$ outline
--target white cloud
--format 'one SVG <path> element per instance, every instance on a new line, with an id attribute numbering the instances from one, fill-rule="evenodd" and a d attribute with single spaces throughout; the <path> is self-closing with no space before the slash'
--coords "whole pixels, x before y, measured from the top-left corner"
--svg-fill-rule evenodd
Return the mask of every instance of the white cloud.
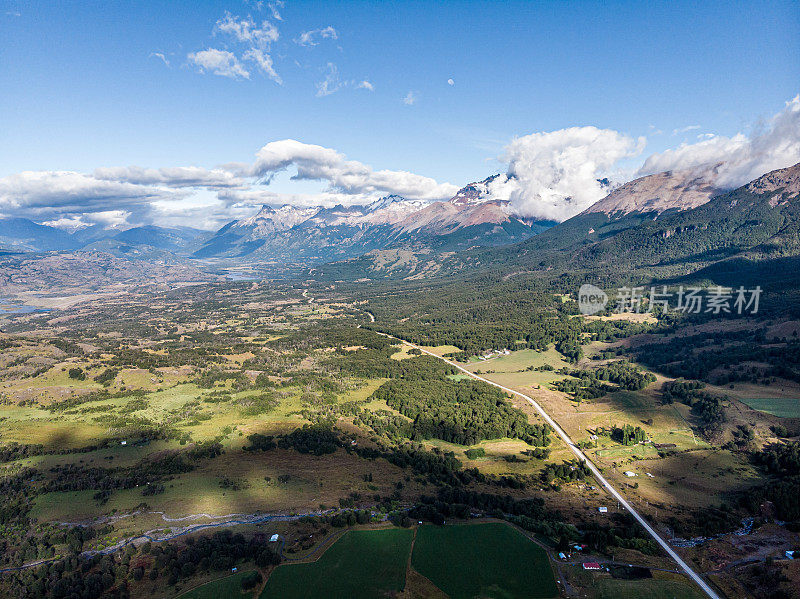
<path id="1" fill-rule="evenodd" d="M 85 220 L 82 215 L 73 215 L 69 216 L 61 216 L 53 220 L 48 221 L 44 221 L 40 224 L 65 230 L 69 232 L 74 232 L 85 228 L 91 226 L 91 223 Z"/>
<path id="2" fill-rule="evenodd" d="M 455 81 L 451 78 L 447 80 L 448 85 L 453 86 L 455 82 L 453 82 Z"/>
<path id="3" fill-rule="evenodd" d="M 440 184 L 431 178 L 404 171 L 394 171 L 386 170 L 374 171 L 371 167 L 360 162 L 347 160 L 345 156 L 332 149 L 288 139 L 266 144 L 256 155 L 256 160 L 251 170 L 252 175 L 271 179 L 275 174 L 292 166 L 296 168 L 295 180 L 311 180 L 328 181 L 330 191 L 356 197 L 395 194 L 412 199 L 433 200 L 448 199 L 459 189 L 455 185 L 444 183 Z M 352 203 L 352 197 L 348 203 Z"/>
<path id="4" fill-rule="evenodd" d="M 739 133 L 731 137 L 713 136 L 692 144 L 685 143 L 674 149 L 651 155 L 638 172 L 639 176 L 670 170 L 679 170 L 722 163 L 718 171 L 719 175 L 715 184 L 723 188 L 733 188 L 744 184 L 769 171 L 790 166 L 800 162 L 800 95 L 786 103 L 785 108 L 766 122 L 756 127 L 750 135 Z"/>
<path id="5" fill-rule="evenodd" d="M 91 220 L 95 220 L 95 214 L 115 212 L 134 216 L 139 220 L 148 220 L 154 202 L 159 201 L 167 202 L 179 200 L 187 196 L 187 191 L 149 185 L 140 185 L 123 181 L 99 179 L 91 175 L 69 171 L 25 171 L 0 178 L 0 214 L 30 218 L 39 221 L 46 220 L 50 221 L 84 215 Z"/>
<path id="6" fill-rule="evenodd" d="M 699 129 L 702 127 L 699 125 L 689 125 L 681 128 L 677 128 L 672 131 L 672 136 L 677 135 L 682 133 L 686 133 L 690 131 Z"/>
<path id="7" fill-rule="evenodd" d="M 284 5 L 284 0 L 276 0 L 273 2 L 269 2 L 268 6 L 270 9 L 272 16 L 275 20 L 282 21 L 282 17 L 279 11 Z"/>
<path id="8" fill-rule="evenodd" d="M 164 53 L 160 52 L 153 52 L 148 56 L 153 57 L 155 57 L 161 60 L 165 65 L 169 67 L 170 63 Z"/>
<path id="9" fill-rule="evenodd" d="M 272 44 L 280 38 L 277 26 L 266 20 L 258 24 L 251 17 L 243 18 L 226 12 L 225 16 L 216 22 L 213 32 L 229 38 L 233 41 L 234 51 L 214 48 L 188 54 L 189 61 L 200 68 L 200 72 L 207 72 L 235 79 L 239 78 L 250 79 L 250 71 L 242 62 L 251 63 L 262 73 L 281 85 L 283 81 L 276 71 L 270 50 Z"/>
<path id="10" fill-rule="evenodd" d="M 616 131 L 588 126 L 576 127 L 543 133 L 536 133 L 514 139 L 506 148 L 502 160 L 508 164 L 508 175 L 516 182 L 517 188 L 511 191 L 510 198 L 514 211 L 519 215 L 562 221 L 580 212 L 606 195 L 606 191 L 596 179 L 604 177 L 620 160 L 640 154 L 645 144 L 645 138 L 634 139 Z"/>
<path id="11" fill-rule="evenodd" d="M 252 48 L 243 53 L 243 59 L 254 61 L 261 71 L 277 83 L 282 84 L 282 80 L 275 70 L 272 57 L 262 49 Z"/>
<path id="12" fill-rule="evenodd" d="M 91 220 L 98 224 L 104 225 L 107 228 L 127 228 L 131 216 L 130 212 L 122 210 L 110 210 L 93 213 L 91 216 Z"/>
<path id="13" fill-rule="evenodd" d="M 405 105 L 414 105 L 417 101 L 417 96 L 413 91 L 409 91 L 406 95 L 402 100 Z"/>
<path id="14" fill-rule="evenodd" d="M 201 72 L 208 72 L 218 75 L 236 79 L 237 78 L 249 79 L 250 74 L 233 53 L 223 50 L 211 48 L 205 50 L 188 54 L 189 61 L 195 64 L 199 68 Z"/>
<path id="15" fill-rule="evenodd" d="M 132 183 L 136 185 L 160 185 L 174 188 L 189 187 L 209 187 L 214 188 L 237 187 L 245 184 L 244 180 L 235 176 L 231 171 L 222 168 L 210 169 L 199 167 L 172 167 L 153 169 L 132 166 L 130 167 L 105 167 L 97 168 L 92 174 L 95 179 L 102 180 Z"/>
<path id="16" fill-rule="evenodd" d="M 266 203 L 304 206 L 346 204 L 367 204 L 384 195 L 394 194 L 425 201 L 448 199 L 457 191 L 457 186 L 405 171 L 377 170 L 360 162 L 352 161 L 333 149 L 291 140 L 282 140 L 266 144 L 257 152 L 254 163 L 234 163 L 210 169 L 195 166 L 154 168 L 130 167 L 101 167 L 88 174 L 70 171 L 26 171 L 0 178 L 0 216 L 19 216 L 73 230 L 98 222 L 106 226 L 132 226 L 151 223 L 163 225 L 187 225 L 214 228 L 230 220 L 251 214 L 253 206 Z M 268 187 L 276 174 L 291 169 L 295 171 L 290 179 L 323 182 L 328 186 L 317 193 L 279 193 Z"/>
<path id="17" fill-rule="evenodd" d="M 327 72 L 325 77 L 322 82 L 317 83 L 317 97 L 322 97 L 330 95 L 342 88 L 344 84 L 340 79 L 338 69 L 335 64 L 329 62 L 327 65 Z"/>
<path id="18" fill-rule="evenodd" d="M 215 26 L 215 31 L 233 36 L 237 41 L 249 44 L 252 46 L 260 48 L 268 48 L 271 44 L 279 39 L 279 33 L 277 27 L 268 21 L 263 21 L 259 27 L 251 17 L 246 18 L 242 18 L 235 16 L 230 13 L 226 13 L 225 17 L 217 22 Z"/>
<path id="19" fill-rule="evenodd" d="M 362 80 L 362 81 L 358 83 L 357 88 L 360 89 L 365 89 L 369 91 L 374 91 L 374 86 L 370 81 L 366 80 Z"/>
<path id="20" fill-rule="evenodd" d="M 338 32 L 331 26 L 328 27 L 306 31 L 302 33 L 294 40 L 296 44 L 306 47 L 312 47 L 318 45 L 320 39 L 325 39 L 338 40 Z"/>

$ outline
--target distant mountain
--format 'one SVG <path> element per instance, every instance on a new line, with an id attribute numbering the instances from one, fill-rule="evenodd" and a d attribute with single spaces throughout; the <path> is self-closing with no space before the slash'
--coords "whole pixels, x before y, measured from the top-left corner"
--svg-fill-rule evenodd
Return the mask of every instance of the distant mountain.
<path id="1" fill-rule="evenodd" d="M 110 229 L 98 224 L 83 228 L 71 233 L 55 227 L 36 223 L 25 218 L 0 218 L 0 246 L 6 251 L 37 252 L 66 251 L 85 249 L 111 251 L 117 254 L 121 252 L 131 256 L 137 255 L 136 248 L 141 248 L 148 255 L 152 249 L 171 252 L 178 255 L 187 254 L 196 249 L 192 246 L 210 233 L 189 227 L 167 228 L 150 225 L 131 228 L 126 230 Z"/>
<path id="2" fill-rule="evenodd" d="M 116 234 L 113 238 L 127 244 L 136 246 L 143 245 L 180 253 L 200 238 L 209 235 L 204 231 L 187 227 L 173 228 L 167 228 L 151 225 L 147 225 L 128 229 Z"/>
<path id="3" fill-rule="evenodd" d="M 619 216 L 633 212 L 645 213 L 650 212 L 661 213 L 671 209 L 683 210 L 699 206 L 709 201 L 714 195 L 718 195 L 723 190 L 715 186 L 719 164 L 711 167 L 678 171 L 669 171 L 645 176 L 623 184 L 583 212 L 587 214 L 602 212 L 606 214 Z"/>
<path id="4" fill-rule="evenodd" d="M 647 268 L 669 275 L 685 274 L 719 261 L 734 257 L 775 258 L 800 254 L 800 164 L 770 172 L 742 187 L 719 194 L 698 206 L 682 210 L 673 208 L 659 212 L 632 212 L 614 217 L 603 212 L 585 213 L 566 221 L 534 238 L 508 248 L 500 248 L 491 252 L 478 252 L 469 260 L 528 268 L 537 268 L 623 271 L 638 268 Z"/>
<path id="5" fill-rule="evenodd" d="M 424 254 L 404 255 L 374 252 L 356 259 L 322 266 L 313 273 L 317 278 L 414 278 L 490 269 L 513 273 L 560 272 L 571 276 L 581 272 L 591 273 L 597 280 L 624 277 L 642 268 L 665 277 L 681 276 L 729 259 L 764 260 L 800 255 L 800 169 L 799 165 L 771 172 L 738 189 L 714 194 L 712 177 L 698 179 L 695 173 L 665 173 L 642 178 L 621 187 L 586 211 L 519 243 L 502 247 L 473 249 L 443 256 Z"/>
<path id="6" fill-rule="evenodd" d="M 508 188 L 513 185 L 513 177 L 505 174 L 496 174 L 486 178 L 482 181 L 471 183 L 460 189 L 449 202 L 459 206 L 473 205 L 495 200 L 508 200 Z"/>
<path id="7" fill-rule="evenodd" d="M 193 254 L 195 258 L 284 263 L 320 263 L 351 258 L 373 251 L 389 248 L 412 247 L 425 250 L 450 251 L 474 246 L 501 245 L 525 239 L 552 225 L 548 222 L 529 222 L 511 214 L 508 201 L 487 199 L 485 191 L 491 179 L 466 187 L 477 186 L 475 201 L 464 200 L 473 193 L 464 187 L 451 201 L 428 203 L 407 199 L 397 196 L 387 196 L 367 205 L 301 208 L 289 206 L 276 207 L 264 206 L 255 216 L 229 223 L 210 238 Z"/>
<path id="8" fill-rule="evenodd" d="M 57 251 L 70 250 L 80 247 L 80 243 L 68 233 L 57 228 L 39 224 L 24 218 L 0 218 L 0 245 L 8 249 L 30 252 Z"/>

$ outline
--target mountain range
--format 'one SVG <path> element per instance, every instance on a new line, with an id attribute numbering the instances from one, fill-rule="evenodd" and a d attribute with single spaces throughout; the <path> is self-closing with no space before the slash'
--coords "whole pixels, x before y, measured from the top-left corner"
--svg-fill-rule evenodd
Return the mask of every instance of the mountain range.
<path id="1" fill-rule="evenodd" d="M 523 272 L 545 269 L 606 272 L 644 266 L 675 275 L 737 256 L 778 256 L 800 252 L 799 223 L 800 164 L 768 173 L 737 190 L 723 190 L 716 184 L 719 164 L 704 168 L 656 173 L 636 179 L 616 188 L 587 210 L 561 223 L 523 218 L 514 214 L 511 204 L 496 191 L 511 181 L 507 175 L 496 175 L 464 187 L 449 201 L 426 203 L 389 195 L 367 205 L 323 207 L 263 206 L 255 216 L 230 222 L 215 232 L 149 225 L 113 232 L 96 226 L 71 233 L 23 219 L 0 219 L 0 252 L 79 252 L 160 263 L 173 263 L 178 259 L 208 266 L 293 265 L 311 277 L 330 279 L 394 278 L 420 278 L 476 269 L 500 269 Z"/>
<path id="2" fill-rule="evenodd" d="M 120 257 L 151 259 L 165 253 L 212 262 L 278 264 L 316 264 L 355 257 L 377 249 L 402 247 L 425 248 L 437 251 L 452 251 L 477 246 L 498 246 L 524 240 L 551 226 L 553 222 L 522 218 L 513 214 L 508 200 L 498 198 L 491 184 L 507 175 L 497 175 L 464 187 L 451 200 L 431 203 L 389 195 L 366 205 L 322 207 L 263 206 L 255 216 L 230 222 L 214 233 L 186 227 L 170 228 L 148 225 L 120 231 L 96 225 L 70 233 L 57 228 L 19 218 L 0 219 L 0 247 L 7 251 L 42 252 L 83 250 L 108 252 Z"/>
<path id="3" fill-rule="evenodd" d="M 520 243 L 494 248 L 476 248 L 452 254 L 376 250 L 354 259 L 333 263 L 314 269 L 313 276 L 326 279 L 349 280 L 368 278 L 415 278 L 482 270 L 499 270 L 512 273 L 551 271 L 570 273 L 591 272 L 597 279 L 643 267 L 666 276 L 681 276 L 714 263 L 735 258 L 760 259 L 800 254 L 800 169 L 798 165 L 768 173 L 737 189 L 726 191 L 715 186 L 717 168 L 659 173 L 640 178 L 623 185 L 583 212 Z"/>

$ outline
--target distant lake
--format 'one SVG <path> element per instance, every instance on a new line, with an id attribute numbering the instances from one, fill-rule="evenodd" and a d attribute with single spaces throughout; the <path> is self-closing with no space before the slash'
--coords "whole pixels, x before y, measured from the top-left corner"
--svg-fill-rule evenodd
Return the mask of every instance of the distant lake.
<path id="1" fill-rule="evenodd" d="M 37 312 L 49 312 L 51 309 L 37 308 L 38 307 L 14 303 L 4 298 L 0 298 L 0 314 L 25 314 Z"/>

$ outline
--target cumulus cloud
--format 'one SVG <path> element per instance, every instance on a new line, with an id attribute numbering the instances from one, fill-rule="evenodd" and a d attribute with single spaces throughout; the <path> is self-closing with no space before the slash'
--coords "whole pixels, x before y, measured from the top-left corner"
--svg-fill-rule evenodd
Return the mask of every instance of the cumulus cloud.
<path id="1" fill-rule="evenodd" d="M 712 135 L 692 144 L 685 143 L 676 148 L 649 156 L 637 174 L 641 176 L 669 170 L 679 170 L 720 164 L 715 184 L 722 188 L 733 188 L 744 184 L 769 171 L 790 166 L 800 162 L 800 95 L 786 103 L 785 108 L 766 122 L 758 125 L 749 135 L 739 133 L 731 137 Z"/>
<path id="2" fill-rule="evenodd" d="M 215 32 L 231 35 L 235 39 L 240 42 L 246 43 L 259 48 L 268 48 L 271 44 L 279 39 L 279 33 L 277 27 L 268 21 L 263 21 L 260 26 L 255 23 L 252 18 L 242 18 L 235 16 L 230 13 L 226 13 L 225 17 L 217 22 L 215 26 Z"/>
<path id="3" fill-rule="evenodd" d="M 454 185 L 447 183 L 440 184 L 431 178 L 404 171 L 374 170 L 369 166 L 357 161 L 347 160 L 345 156 L 330 148 L 287 139 L 266 144 L 256 155 L 256 160 L 250 173 L 269 180 L 277 173 L 292 167 L 296 168 L 295 180 L 310 180 L 327 181 L 331 191 L 345 194 L 351 196 L 396 194 L 412 199 L 433 200 L 448 199 L 459 189 Z"/>
<path id="4" fill-rule="evenodd" d="M 272 44 L 280 38 L 277 26 L 266 20 L 258 24 L 251 17 L 243 18 L 226 13 L 224 17 L 216 22 L 213 33 L 229 39 L 235 47 L 234 51 L 217 48 L 209 48 L 200 52 L 189 53 L 187 57 L 190 63 L 198 67 L 200 71 L 236 79 L 250 79 L 250 70 L 243 63 L 247 63 L 281 85 L 282 80 L 274 68 L 274 62 L 270 52 Z"/>
<path id="5" fill-rule="evenodd" d="M 448 85 L 453 86 L 455 82 L 453 82 L 455 81 L 451 78 L 447 80 Z"/>
<path id="6" fill-rule="evenodd" d="M 100 180 L 126 182 L 138 185 L 159 185 L 176 188 L 187 187 L 198 187 L 221 188 L 241 186 L 246 182 L 242 179 L 237 177 L 230 171 L 222 168 L 210 169 L 199 167 L 172 167 L 153 169 L 133 166 L 129 167 L 106 167 L 95 169 L 93 177 Z"/>
<path id="7" fill-rule="evenodd" d="M 209 72 L 216 75 L 223 76 L 235 79 L 240 78 L 249 79 L 250 74 L 233 53 L 231 52 L 214 48 L 209 48 L 205 50 L 188 54 L 188 60 L 199 68 L 201 73 Z"/>
<path id="8" fill-rule="evenodd" d="M 328 27 L 306 31 L 300 34 L 294 41 L 300 46 L 311 47 L 318 45 L 320 39 L 325 39 L 338 40 L 338 32 L 331 26 Z"/>
<path id="9" fill-rule="evenodd" d="M 606 195 L 606 189 L 597 181 L 622 159 L 638 155 L 643 149 L 645 142 L 644 137 L 637 140 L 613 130 L 585 126 L 528 135 L 514 139 L 506 148 L 502 160 L 508 164 L 508 174 L 518 187 L 511 192 L 509 198 L 516 213 L 526 216 L 561 221 L 577 214 Z"/>
<path id="10" fill-rule="evenodd" d="M 357 88 L 360 89 L 365 89 L 369 91 L 374 91 L 374 86 L 370 81 L 366 80 L 363 80 L 358 83 Z"/>
<path id="11" fill-rule="evenodd" d="M 409 91 L 406 95 L 402 100 L 405 105 L 414 105 L 417 101 L 417 96 L 413 91 Z"/>
<path id="12" fill-rule="evenodd" d="M 74 207 L 79 206 L 91 209 L 93 203 L 101 202 L 106 206 L 105 201 L 114 199 L 123 202 L 134 200 L 144 202 L 156 198 L 170 196 L 173 192 L 157 188 L 116 181 L 102 180 L 86 174 L 70 171 L 24 171 L 0 179 L 0 206 L 3 210 L 24 207 Z"/>
<path id="13" fill-rule="evenodd" d="M 157 201 L 169 202 L 182 200 L 187 195 L 186 191 L 151 185 L 141 185 L 123 181 L 101 179 L 87 174 L 70 171 L 25 171 L 0 178 L 0 214 L 7 216 L 18 216 L 40 221 L 72 220 L 76 217 L 85 217 L 92 221 L 102 220 L 102 214 L 133 215 L 140 221 L 147 221 L 152 210 L 152 204 Z"/>
<path id="14" fill-rule="evenodd" d="M 195 166 L 154 168 L 130 167 L 100 167 L 89 173 L 69 171 L 26 171 L 0 178 L 0 216 L 20 216 L 72 231 L 95 223 L 117 227 L 154 223 L 165 225 L 185 224 L 212 229 L 232 219 L 250 215 L 254 206 L 266 203 L 304 206 L 346 204 L 366 204 L 382 196 L 392 194 L 428 201 L 447 199 L 455 193 L 457 186 L 405 171 L 375 170 L 360 162 L 352 161 L 333 149 L 291 140 L 267 143 L 257 153 L 253 163 L 233 163 L 209 169 Z M 293 170 L 292 179 L 324 182 L 328 187 L 317 193 L 279 193 L 269 187 L 277 173 Z"/>

